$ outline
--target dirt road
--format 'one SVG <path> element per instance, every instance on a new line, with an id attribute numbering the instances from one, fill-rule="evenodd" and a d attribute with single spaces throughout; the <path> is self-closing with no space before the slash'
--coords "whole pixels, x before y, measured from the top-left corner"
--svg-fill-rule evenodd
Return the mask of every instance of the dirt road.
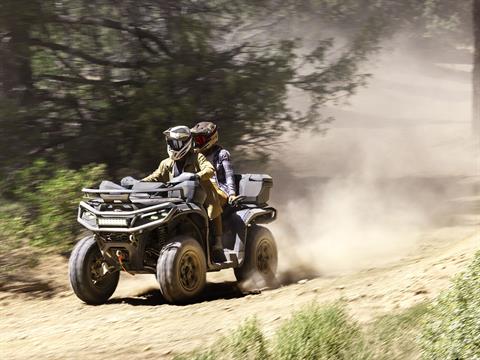
<path id="1" fill-rule="evenodd" d="M 211 275 L 205 298 L 201 302 L 187 306 L 174 306 L 165 304 L 159 294 L 153 276 L 124 276 L 116 293 L 108 304 L 96 307 L 84 305 L 71 292 L 66 281 L 66 260 L 59 258 L 51 258 L 39 268 L 45 278 L 54 279 L 52 290 L 54 294 L 51 298 L 31 297 L 20 294 L 0 293 L 0 352 L 2 359 L 80 359 L 124 357 L 131 359 L 170 358 L 176 353 L 206 346 L 222 334 L 226 334 L 246 318 L 257 316 L 266 332 L 270 333 L 297 308 L 311 301 L 328 302 L 340 299 L 345 301 L 353 316 L 363 322 L 367 322 L 374 317 L 393 310 L 404 308 L 435 296 L 448 285 L 450 277 L 464 267 L 480 244 L 480 237 L 475 227 L 462 226 L 439 229 L 424 234 L 422 244 L 412 254 L 386 267 L 368 269 L 352 274 L 328 278 L 318 278 L 255 294 L 242 294 L 236 287 L 230 272 Z"/>

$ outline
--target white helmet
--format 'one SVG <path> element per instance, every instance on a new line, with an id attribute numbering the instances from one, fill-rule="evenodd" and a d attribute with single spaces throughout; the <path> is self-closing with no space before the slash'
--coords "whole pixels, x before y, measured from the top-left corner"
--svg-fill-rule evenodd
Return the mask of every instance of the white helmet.
<path id="1" fill-rule="evenodd" d="M 171 159 L 175 161 L 182 159 L 192 148 L 192 138 L 191 133 L 189 128 L 185 126 L 175 126 L 163 132 L 166 137 L 167 147 L 167 151 Z"/>

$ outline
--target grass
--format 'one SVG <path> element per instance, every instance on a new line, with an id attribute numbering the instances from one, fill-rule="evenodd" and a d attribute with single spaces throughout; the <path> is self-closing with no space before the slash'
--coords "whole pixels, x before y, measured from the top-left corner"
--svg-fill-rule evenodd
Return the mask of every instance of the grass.
<path id="1" fill-rule="evenodd" d="M 480 360 L 480 252 L 477 252 L 472 262 L 465 271 L 456 276 L 450 288 L 439 296 L 437 300 L 433 303 L 422 334 L 422 349 L 424 359 L 463 359 Z"/>
<path id="2" fill-rule="evenodd" d="M 181 355 L 176 359 L 277 359 L 281 360 L 306 359 L 358 360 L 411 359 L 465 359 L 480 360 L 480 252 L 477 252 L 473 261 L 464 272 L 456 276 L 450 288 L 443 293 L 433 303 L 422 303 L 400 312 L 380 317 L 372 323 L 362 327 L 350 317 L 342 304 L 325 305 L 311 304 L 292 314 L 291 318 L 283 323 L 270 338 L 266 338 L 256 320 L 249 320 L 230 336 L 222 338 L 208 349 Z"/>
<path id="3" fill-rule="evenodd" d="M 419 338 L 421 334 L 426 317 L 430 314 L 430 303 L 421 303 L 397 313 L 385 315 L 379 318 L 366 328 L 367 335 L 369 346 L 372 352 L 372 357 L 379 360 L 412 359 L 420 358 L 421 349 Z"/>
<path id="4" fill-rule="evenodd" d="M 368 359 L 370 355 L 366 348 L 366 341 L 359 325 L 351 319 L 342 305 L 336 304 L 322 307 L 316 304 L 310 304 L 296 313 L 278 329 L 272 343 L 271 351 L 273 358 L 286 360 L 303 359 Z"/>
<path id="5" fill-rule="evenodd" d="M 295 313 L 279 327 L 271 338 L 266 338 L 257 320 L 253 319 L 248 320 L 229 336 L 220 339 L 207 349 L 179 355 L 174 359 L 179 360 L 191 359 L 196 360 L 257 359 L 277 359 L 282 360 L 311 359 L 352 360 L 415 359 L 420 357 L 421 346 L 418 340 L 423 328 L 424 320 L 430 313 L 430 306 L 426 302 L 395 314 L 382 316 L 369 325 L 361 326 L 349 316 L 343 304 L 321 305 L 313 303 L 304 307 Z"/>
<path id="6" fill-rule="evenodd" d="M 271 339 L 267 339 L 263 333 L 257 320 L 253 319 L 248 320 L 243 324 L 232 334 L 217 341 L 208 350 L 201 350 L 177 356 L 177 360 L 193 359 L 197 360 L 232 359 L 277 359 L 281 360 L 294 359 L 369 359 L 369 354 L 366 348 L 366 342 L 359 325 L 349 317 L 344 307 L 339 304 L 320 306 L 316 304 L 311 304 L 293 314 L 291 318 L 283 323 Z"/>
<path id="7" fill-rule="evenodd" d="M 247 359 L 254 360 L 269 359 L 270 355 L 267 348 L 267 341 L 262 332 L 256 319 L 249 319 L 228 337 L 223 337 L 218 340 L 206 351 L 195 351 L 191 353 L 180 355 L 174 358 L 177 360 L 184 360 L 188 359 L 201 360 L 212 360 L 216 359 L 223 360 L 240 360 Z"/>

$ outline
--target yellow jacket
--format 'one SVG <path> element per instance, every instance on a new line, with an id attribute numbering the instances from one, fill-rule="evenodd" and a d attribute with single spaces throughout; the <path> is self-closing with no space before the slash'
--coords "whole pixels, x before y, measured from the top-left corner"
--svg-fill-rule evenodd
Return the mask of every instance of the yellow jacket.
<path id="1" fill-rule="evenodd" d="M 183 170 L 183 172 L 189 172 L 197 174 L 200 179 L 200 184 L 206 193 L 207 194 L 205 204 L 210 220 L 214 219 L 222 213 L 222 207 L 219 200 L 218 195 L 213 183 L 209 180 L 215 175 L 215 170 L 212 164 L 207 160 L 203 154 L 190 152 L 190 153 L 186 155 Z M 162 160 L 157 169 L 151 174 L 143 179 L 142 181 L 152 182 L 153 181 L 166 182 L 171 181 L 174 177 L 174 169 L 175 161 L 169 158 Z"/>

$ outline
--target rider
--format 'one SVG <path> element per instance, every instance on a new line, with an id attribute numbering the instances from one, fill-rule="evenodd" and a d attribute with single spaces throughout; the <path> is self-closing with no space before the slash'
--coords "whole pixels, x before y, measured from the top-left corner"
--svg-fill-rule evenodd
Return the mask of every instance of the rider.
<path id="1" fill-rule="evenodd" d="M 204 155 L 210 163 L 212 163 L 215 169 L 215 174 L 211 179 L 214 184 L 221 201 L 224 206 L 227 202 L 231 203 L 236 197 L 236 193 L 234 176 L 234 172 L 231 163 L 231 158 L 230 153 L 218 144 L 218 129 L 215 123 L 209 122 L 198 122 L 191 130 L 194 140 L 194 145 L 198 151 Z"/>
<path id="2" fill-rule="evenodd" d="M 142 179 L 142 181 L 152 181 L 167 182 L 184 172 L 189 172 L 194 173 L 193 177 L 199 180 L 202 187 L 205 191 L 207 195 L 205 203 L 207 210 L 209 219 L 213 222 L 214 227 L 215 241 L 213 249 L 213 256 L 215 261 L 221 261 L 223 257 L 222 232 L 222 217 L 221 219 L 222 207 L 218 194 L 210 179 L 215 175 L 215 171 L 211 163 L 200 153 L 194 153 L 192 145 L 192 136 L 189 128 L 185 126 L 175 126 L 165 131 L 167 146 L 167 151 L 170 157 L 163 160 L 155 171 L 148 176 Z"/>

